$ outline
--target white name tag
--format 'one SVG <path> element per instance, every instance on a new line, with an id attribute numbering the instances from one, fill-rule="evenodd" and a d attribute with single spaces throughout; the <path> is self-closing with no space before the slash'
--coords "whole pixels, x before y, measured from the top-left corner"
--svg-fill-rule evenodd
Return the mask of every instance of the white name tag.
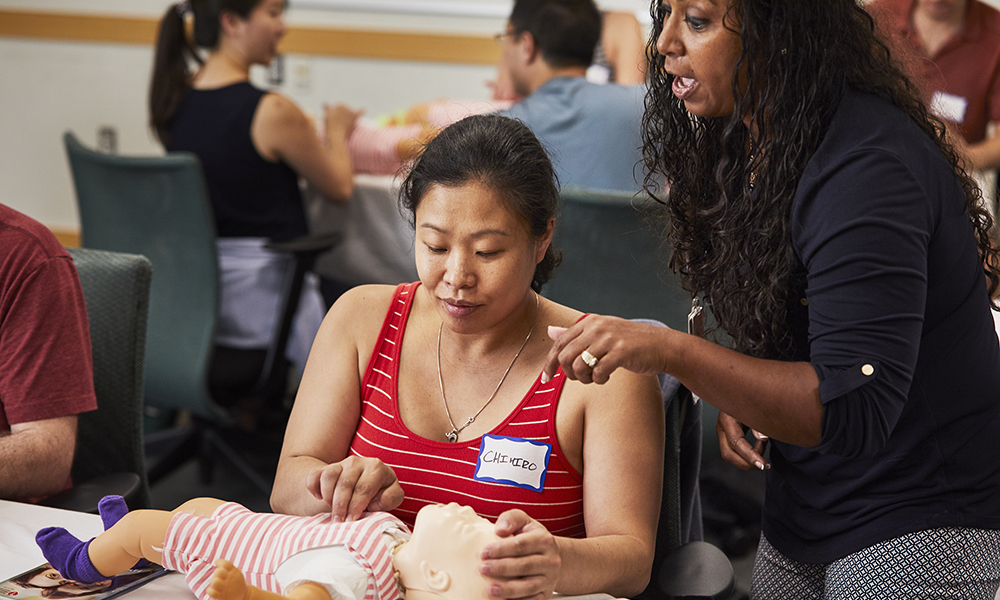
<path id="1" fill-rule="evenodd" d="M 966 98 L 938 91 L 939 92 L 935 92 L 931 100 L 930 107 L 932 114 L 944 120 L 959 124 L 964 123 L 968 103 Z"/>
<path id="2" fill-rule="evenodd" d="M 552 447 L 550 444 L 518 438 L 492 435 L 486 434 L 482 439 L 474 479 L 516 486 L 538 492 L 542 491 Z"/>

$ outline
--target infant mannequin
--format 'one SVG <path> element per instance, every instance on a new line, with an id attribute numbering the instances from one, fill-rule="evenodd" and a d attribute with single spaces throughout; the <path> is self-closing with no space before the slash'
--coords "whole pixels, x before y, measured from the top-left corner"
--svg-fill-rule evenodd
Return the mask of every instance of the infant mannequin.
<path id="1" fill-rule="evenodd" d="M 487 580 L 478 573 L 478 565 L 483 547 L 497 539 L 493 524 L 478 515 L 469 507 L 452 503 L 445 505 L 431 505 L 423 507 L 417 514 L 411 539 L 399 547 L 393 560 L 407 600 L 473 600 L 486 599 Z"/>
<path id="2" fill-rule="evenodd" d="M 481 549 L 497 538 L 492 524 L 457 504 L 426 506 L 418 513 L 412 538 L 405 525 L 389 513 L 370 513 L 354 523 L 333 523 L 328 514 L 309 517 L 253 513 L 240 505 L 210 498 L 193 499 L 173 511 L 140 510 L 128 514 L 121 497 L 109 497 L 102 501 L 101 512 L 107 531 L 84 543 L 62 528 L 45 528 L 35 538 L 47 560 L 68 578 L 80 581 L 99 581 L 127 570 L 142 558 L 184 573 L 190 589 L 202 600 L 280 600 L 284 597 L 300 600 L 394 600 L 402 598 L 402 587 L 408 599 L 463 600 L 485 598 L 488 581 L 478 573 Z"/>

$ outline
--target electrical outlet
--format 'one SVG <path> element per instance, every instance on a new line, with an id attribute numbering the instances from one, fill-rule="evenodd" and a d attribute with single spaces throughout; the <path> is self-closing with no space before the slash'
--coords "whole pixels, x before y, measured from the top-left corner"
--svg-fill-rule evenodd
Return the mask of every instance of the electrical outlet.
<path id="1" fill-rule="evenodd" d="M 117 131 L 115 127 L 107 125 L 99 127 L 97 131 L 97 148 L 101 151 L 110 154 L 116 154 L 118 150 L 117 135 Z"/>
<path id="2" fill-rule="evenodd" d="M 313 87 L 313 78 L 312 65 L 309 60 L 299 60 L 291 68 L 291 72 L 292 84 L 295 91 L 301 94 L 307 94 L 311 92 Z"/>
<path id="3" fill-rule="evenodd" d="M 285 60 L 283 55 L 276 54 L 267 68 L 267 74 L 266 78 L 269 85 L 279 87 L 284 83 L 284 66 Z"/>

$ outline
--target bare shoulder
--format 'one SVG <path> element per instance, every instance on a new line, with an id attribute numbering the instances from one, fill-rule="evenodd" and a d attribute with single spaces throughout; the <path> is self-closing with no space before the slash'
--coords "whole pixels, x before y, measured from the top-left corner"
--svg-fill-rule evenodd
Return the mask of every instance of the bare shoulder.
<path id="1" fill-rule="evenodd" d="M 372 329 L 380 328 L 395 292 L 395 286 L 387 285 L 363 285 L 351 288 L 338 298 L 328 313 L 326 320 L 332 321 L 338 324 L 341 330 L 348 330 L 361 335 L 371 333 Z"/>
<path id="2" fill-rule="evenodd" d="M 282 94 L 274 92 L 269 92 L 264 95 L 259 104 L 257 118 L 264 124 L 276 124 L 285 125 L 299 123 L 308 124 L 308 118 L 296 103 Z"/>
<path id="3" fill-rule="evenodd" d="M 357 363 L 359 369 L 363 369 L 374 346 L 393 295 L 394 287 L 387 285 L 366 285 L 353 288 L 344 293 L 329 310 L 313 343 L 310 353 L 310 365 L 306 365 L 306 375 L 310 370 L 311 363 L 316 362 L 317 365 L 328 365 L 334 362 L 346 365 Z"/>
<path id="4" fill-rule="evenodd" d="M 257 150 L 265 159 L 273 161 L 286 159 L 288 152 L 308 137 L 315 137 L 315 129 L 308 116 L 290 99 L 278 93 L 268 92 L 262 99 L 254 116 L 251 128 L 251 136 Z"/>
<path id="5" fill-rule="evenodd" d="M 547 299 L 541 300 L 545 303 L 546 321 L 544 324 L 548 326 L 569 327 L 578 321 L 585 313 L 575 309 Z"/>

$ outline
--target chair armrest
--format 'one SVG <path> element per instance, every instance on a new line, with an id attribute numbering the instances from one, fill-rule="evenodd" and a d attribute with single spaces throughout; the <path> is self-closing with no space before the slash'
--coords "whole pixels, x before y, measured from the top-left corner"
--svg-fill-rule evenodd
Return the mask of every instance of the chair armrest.
<path id="1" fill-rule="evenodd" d="M 735 575 L 730 561 L 722 551 L 711 544 L 700 540 L 682 545 L 669 553 L 662 564 L 658 576 L 658 588 L 663 598 L 668 600 L 695 599 L 728 600 L 732 595 L 735 585 Z"/>
<path id="2" fill-rule="evenodd" d="M 128 505 L 132 505 L 141 487 L 141 480 L 138 474 L 127 472 L 120 472 L 104 475 L 82 483 L 76 483 L 71 488 L 42 500 L 39 504 L 46 506 L 80 512 L 98 514 L 98 503 L 105 495 L 119 495 L 123 497 Z"/>

